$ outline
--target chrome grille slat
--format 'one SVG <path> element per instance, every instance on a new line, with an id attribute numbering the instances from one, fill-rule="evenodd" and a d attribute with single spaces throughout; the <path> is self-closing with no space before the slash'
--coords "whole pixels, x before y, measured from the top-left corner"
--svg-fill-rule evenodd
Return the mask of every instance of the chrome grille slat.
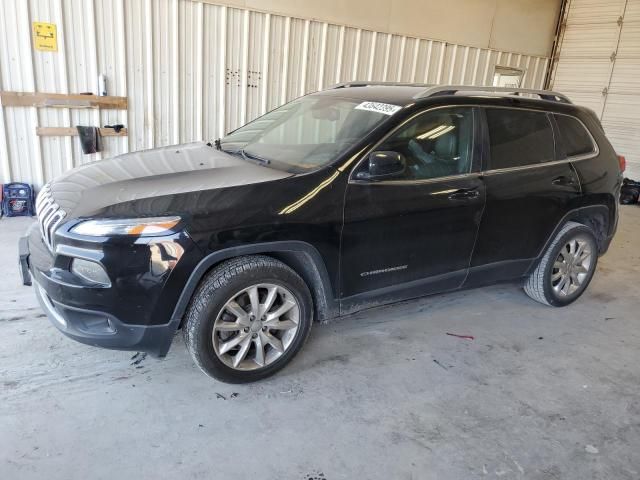
<path id="1" fill-rule="evenodd" d="M 66 216 L 66 212 L 55 202 L 51 193 L 51 189 L 49 183 L 41 189 L 36 200 L 36 211 L 42 239 L 51 252 L 53 249 L 54 231 Z"/>

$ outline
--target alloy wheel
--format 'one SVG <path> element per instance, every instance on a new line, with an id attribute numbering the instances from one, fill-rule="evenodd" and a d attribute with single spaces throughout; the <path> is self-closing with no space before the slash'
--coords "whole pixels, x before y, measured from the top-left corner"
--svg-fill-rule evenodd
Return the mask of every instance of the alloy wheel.
<path id="1" fill-rule="evenodd" d="M 553 265 L 551 273 L 551 284 L 554 291 L 559 297 L 563 297 L 570 296 L 582 287 L 584 283 L 588 278 L 593 264 L 593 254 L 590 243 L 584 238 L 579 236 L 568 241 L 559 252 Z"/>
<path id="2" fill-rule="evenodd" d="M 255 370 L 271 364 L 283 355 L 292 344 L 297 334 L 300 317 L 300 307 L 296 298 L 289 290 L 279 285 L 268 283 L 261 283 L 249 287 L 233 295 L 226 303 L 218 314 L 213 326 L 212 339 L 214 350 L 219 359 L 231 368 L 238 370 Z"/>

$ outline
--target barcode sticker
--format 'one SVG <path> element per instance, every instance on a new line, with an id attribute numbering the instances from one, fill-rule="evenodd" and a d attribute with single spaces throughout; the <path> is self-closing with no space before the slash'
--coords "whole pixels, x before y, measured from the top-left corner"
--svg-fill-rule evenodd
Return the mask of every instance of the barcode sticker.
<path id="1" fill-rule="evenodd" d="M 401 109 L 401 107 L 396 105 L 389 104 L 376 102 L 367 101 L 362 103 L 355 107 L 355 109 L 362 110 L 370 111 L 383 114 L 391 116 Z"/>

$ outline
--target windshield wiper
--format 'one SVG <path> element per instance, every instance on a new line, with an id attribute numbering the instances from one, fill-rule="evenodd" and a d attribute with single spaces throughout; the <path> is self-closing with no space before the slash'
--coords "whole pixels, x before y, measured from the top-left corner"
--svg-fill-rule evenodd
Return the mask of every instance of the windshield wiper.
<path id="1" fill-rule="evenodd" d="M 239 152 L 245 160 L 265 166 L 266 165 L 268 165 L 272 162 L 268 159 L 263 158 L 253 155 L 247 154 L 243 148 Z"/>

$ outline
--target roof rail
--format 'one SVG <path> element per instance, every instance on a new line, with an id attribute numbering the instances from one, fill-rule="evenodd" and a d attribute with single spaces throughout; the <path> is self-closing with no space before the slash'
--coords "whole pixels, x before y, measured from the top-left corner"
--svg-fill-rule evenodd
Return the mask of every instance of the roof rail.
<path id="1" fill-rule="evenodd" d="M 427 88 L 433 86 L 433 85 L 421 83 L 412 83 L 394 82 L 372 81 L 357 81 L 353 81 L 340 83 L 327 87 L 327 89 L 334 89 L 354 87 L 373 86 L 401 86 L 422 87 Z"/>
<path id="2" fill-rule="evenodd" d="M 471 93 L 493 93 L 518 96 L 522 94 L 533 95 L 537 95 L 541 99 L 545 100 L 571 104 L 572 102 L 564 95 L 554 91 L 504 87 L 482 86 L 439 85 L 437 86 L 429 86 L 424 90 L 415 96 L 416 99 L 444 95 L 454 95 L 460 92 Z"/>

